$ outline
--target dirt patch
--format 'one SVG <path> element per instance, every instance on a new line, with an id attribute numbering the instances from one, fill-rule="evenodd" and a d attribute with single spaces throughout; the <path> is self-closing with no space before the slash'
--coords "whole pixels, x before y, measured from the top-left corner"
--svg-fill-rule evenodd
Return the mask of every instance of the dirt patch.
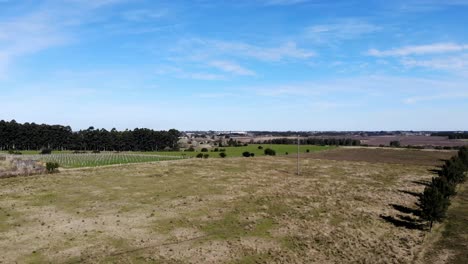
<path id="1" fill-rule="evenodd" d="M 342 161 L 358 161 L 376 163 L 382 163 L 405 164 L 412 165 L 433 166 L 442 164 L 444 159 L 448 159 L 456 153 L 455 151 L 436 151 L 400 149 L 369 148 L 351 148 L 344 147 L 325 151 L 305 154 L 301 154 L 302 157 L 307 158 L 311 158 Z M 290 158 L 294 158 L 292 155 Z"/>

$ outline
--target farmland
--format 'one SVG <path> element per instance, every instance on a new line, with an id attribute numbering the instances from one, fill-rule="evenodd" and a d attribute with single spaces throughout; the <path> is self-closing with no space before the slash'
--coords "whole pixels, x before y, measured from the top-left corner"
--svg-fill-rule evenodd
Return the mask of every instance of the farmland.
<path id="1" fill-rule="evenodd" d="M 219 159 L 189 159 L 124 165 L 117 167 L 103 167 L 66 170 L 51 176 L 36 176 L 1 179 L 0 184 L 0 262 L 121 263 L 332 263 L 424 263 L 425 241 L 434 238 L 426 230 L 399 227 L 386 219 L 400 217 L 403 213 L 395 205 L 412 209 L 417 199 L 412 193 L 421 192 L 424 186 L 417 182 L 430 179 L 432 174 L 428 171 L 438 159 L 451 157 L 452 153 L 440 152 L 437 156 L 421 151 L 415 151 L 406 156 L 406 150 L 384 150 L 378 149 L 352 150 L 339 148 L 331 150 L 303 155 L 301 163 L 301 175 L 295 175 L 295 160 L 287 156 Z M 326 157 L 330 151 L 341 158 L 337 161 Z M 416 160 L 411 162 L 403 162 L 408 159 Z"/>
<path id="2" fill-rule="evenodd" d="M 200 151 L 189 152 L 177 151 L 143 152 L 111 152 L 93 153 L 75 154 L 70 151 L 55 151 L 51 154 L 47 155 L 40 155 L 38 151 L 24 151 L 18 157 L 25 159 L 39 160 L 45 162 L 55 162 L 59 163 L 61 167 L 67 168 L 90 167 L 121 164 L 136 163 L 153 162 L 186 158 L 194 158 Z M 255 154 L 255 156 L 264 156 L 264 150 L 259 148 L 259 144 L 239 147 L 229 147 L 223 148 L 228 157 L 241 157 L 243 152 L 247 151 Z M 265 148 L 270 147 L 276 150 L 278 155 L 286 155 L 286 153 L 292 154 L 297 153 L 297 145 L 264 145 Z M 325 146 L 316 146 L 308 145 L 300 147 L 300 153 L 313 152 L 332 149 L 335 147 Z M 219 152 L 212 152 L 203 153 L 208 154 L 210 158 L 220 158 Z"/>

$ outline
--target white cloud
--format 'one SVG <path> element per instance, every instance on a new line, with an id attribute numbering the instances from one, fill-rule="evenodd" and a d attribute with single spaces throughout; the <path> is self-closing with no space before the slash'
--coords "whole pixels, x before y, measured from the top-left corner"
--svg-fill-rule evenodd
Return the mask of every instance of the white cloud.
<path id="1" fill-rule="evenodd" d="M 367 52 L 368 55 L 373 56 L 379 57 L 396 56 L 420 55 L 431 54 L 436 54 L 452 52 L 458 52 L 468 50 L 468 44 L 443 43 L 434 43 L 434 44 L 411 46 L 409 46 L 387 50 L 383 50 L 371 49 Z"/>
<path id="2" fill-rule="evenodd" d="M 407 104 L 412 104 L 420 102 L 429 101 L 451 100 L 455 99 L 459 99 L 468 98 L 468 92 L 464 92 L 466 93 L 447 93 L 437 94 L 431 95 L 417 96 L 406 98 L 402 101 Z"/>
<path id="3" fill-rule="evenodd" d="M 353 39 L 361 36 L 366 34 L 370 34 L 382 30 L 382 28 L 373 24 L 357 19 L 346 19 L 334 23 L 324 24 L 319 24 L 308 27 L 305 34 L 307 38 L 314 40 L 316 42 L 327 42 L 332 41 Z"/>
<path id="4" fill-rule="evenodd" d="M 292 5 L 304 3 L 311 1 L 309 0 L 269 0 L 264 3 L 267 5 Z"/>
<path id="5" fill-rule="evenodd" d="M 158 75 L 162 75 L 171 76 L 182 79 L 206 80 L 209 81 L 222 80 L 226 79 L 225 75 L 202 72 L 197 72 L 187 71 L 183 69 L 178 67 L 168 66 L 162 66 L 158 68 L 157 68 L 155 72 Z"/>
<path id="6" fill-rule="evenodd" d="M 402 60 L 402 64 L 408 67 L 420 67 L 441 70 L 447 70 L 459 72 L 464 73 L 468 72 L 468 54 L 464 54 L 460 56 L 453 56 L 440 58 L 426 59 L 427 60 L 409 59 L 407 58 Z"/>
<path id="7" fill-rule="evenodd" d="M 140 9 L 136 10 L 132 10 L 124 12 L 122 16 L 126 20 L 133 22 L 142 22 L 149 21 L 161 18 L 167 15 L 168 11 L 166 10 L 155 10 L 143 9 Z"/>
<path id="8" fill-rule="evenodd" d="M 301 60 L 308 59 L 315 56 L 315 52 L 299 48 L 298 48 L 296 43 L 291 41 L 282 44 L 276 47 L 269 47 L 258 45 L 254 45 L 242 42 L 232 42 L 219 40 L 203 39 L 187 39 L 180 42 L 178 47 L 174 50 L 183 54 L 189 52 L 189 57 L 200 60 L 206 60 L 207 58 L 226 57 L 233 57 L 248 58 L 266 61 L 279 61 L 289 59 L 297 59 Z"/>
<path id="9" fill-rule="evenodd" d="M 257 74 L 256 73 L 235 63 L 227 61 L 211 61 L 210 65 L 221 70 L 225 72 L 230 73 L 237 75 L 250 76 L 254 76 Z"/>

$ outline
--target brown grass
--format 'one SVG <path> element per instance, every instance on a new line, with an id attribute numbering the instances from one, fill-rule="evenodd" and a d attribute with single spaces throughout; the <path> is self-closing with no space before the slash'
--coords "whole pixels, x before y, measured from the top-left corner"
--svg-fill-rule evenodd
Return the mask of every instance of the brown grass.
<path id="1" fill-rule="evenodd" d="M 0 262 L 118 263 L 137 263 L 142 262 L 169 263 L 412 263 L 423 245 L 424 231 L 396 226 L 382 219 L 382 215 L 394 217 L 401 213 L 393 208 L 390 204 L 412 207 L 417 198 L 409 193 L 421 191 L 424 186 L 414 182 L 431 178 L 428 166 L 327 160 L 307 158 L 302 161 L 302 176 L 295 176 L 295 160 L 284 157 L 263 157 L 257 158 L 190 160 L 152 164 L 135 164 L 126 166 L 65 171 L 56 175 L 4 179 L 0 181 Z"/>

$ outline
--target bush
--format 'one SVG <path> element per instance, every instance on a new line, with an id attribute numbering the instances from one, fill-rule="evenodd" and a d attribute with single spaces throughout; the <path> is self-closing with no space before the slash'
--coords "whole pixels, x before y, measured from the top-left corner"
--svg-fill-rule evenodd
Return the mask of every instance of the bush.
<path id="1" fill-rule="evenodd" d="M 310 151 L 310 149 L 307 149 L 306 152 L 309 153 Z"/>
<path id="2" fill-rule="evenodd" d="M 289 155 L 289 153 L 287 152 L 285 152 L 285 155 Z"/>
<path id="3" fill-rule="evenodd" d="M 250 155 L 251 157 L 250 152 L 246 151 L 241 154 L 245 157 L 250 157 Z"/>
<path id="4" fill-rule="evenodd" d="M 250 153 L 250 157 L 254 157 L 255 155 L 255 153 Z"/>
<path id="5" fill-rule="evenodd" d="M 207 148 L 203 148 L 202 147 L 201 152 L 208 152 L 208 149 Z"/>
<path id="6" fill-rule="evenodd" d="M 202 153 L 198 153 L 200 154 L 197 154 L 196 158 L 203 158 L 203 154 Z"/>
<path id="7" fill-rule="evenodd" d="M 220 152 L 219 155 L 221 158 L 225 158 L 227 156 L 225 152 Z"/>
<path id="8" fill-rule="evenodd" d="M 204 159 L 208 159 L 209 158 L 209 154 L 204 154 L 203 157 Z"/>
<path id="9" fill-rule="evenodd" d="M 261 150 L 263 149 L 263 146 L 258 146 L 258 149 Z"/>
<path id="10" fill-rule="evenodd" d="M 218 152 L 219 150 L 219 148 L 215 148 L 214 151 L 214 152 Z"/>
<path id="11" fill-rule="evenodd" d="M 401 146 L 400 141 L 396 140 L 397 141 L 391 141 L 390 143 L 390 147 L 397 147 L 397 148 Z"/>
<path id="12" fill-rule="evenodd" d="M 46 169 L 48 173 L 52 173 L 56 172 L 57 168 L 58 170 L 59 164 L 55 162 L 47 162 L 46 165 Z"/>
<path id="13" fill-rule="evenodd" d="M 226 149 L 219 149 L 219 152 L 226 152 Z"/>
<path id="14" fill-rule="evenodd" d="M 97 154 L 101 153 L 100 152 L 99 150 L 93 150 L 92 153 Z"/>
<path id="15" fill-rule="evenodd" d="M 23 154 L 19 151 L 15 150 L 8 150 L 8 154 L 13 155 L 21 155 Z"/>
<path id="16" fill-rule="evenodd" d="M 276 155 L 276 151 L 272 149 L 268 148 L 264 150 L 264 154 L 268 156 L 274 156 Z"/>
<path id="17" fill-rule="evenodd" d="M 53 153 L 52 152 L 52 149 L 46 148 L 44 150 L 43 148 L 40 152 L 40 154 L 44 155 L 49 154 Z"/>
<path id="18" fill-rule="evenodd" d="M 196 150 L 192 147 L 189 147 L 189 148 L 184 151 L 186 152 L 193 152 Z"/>

